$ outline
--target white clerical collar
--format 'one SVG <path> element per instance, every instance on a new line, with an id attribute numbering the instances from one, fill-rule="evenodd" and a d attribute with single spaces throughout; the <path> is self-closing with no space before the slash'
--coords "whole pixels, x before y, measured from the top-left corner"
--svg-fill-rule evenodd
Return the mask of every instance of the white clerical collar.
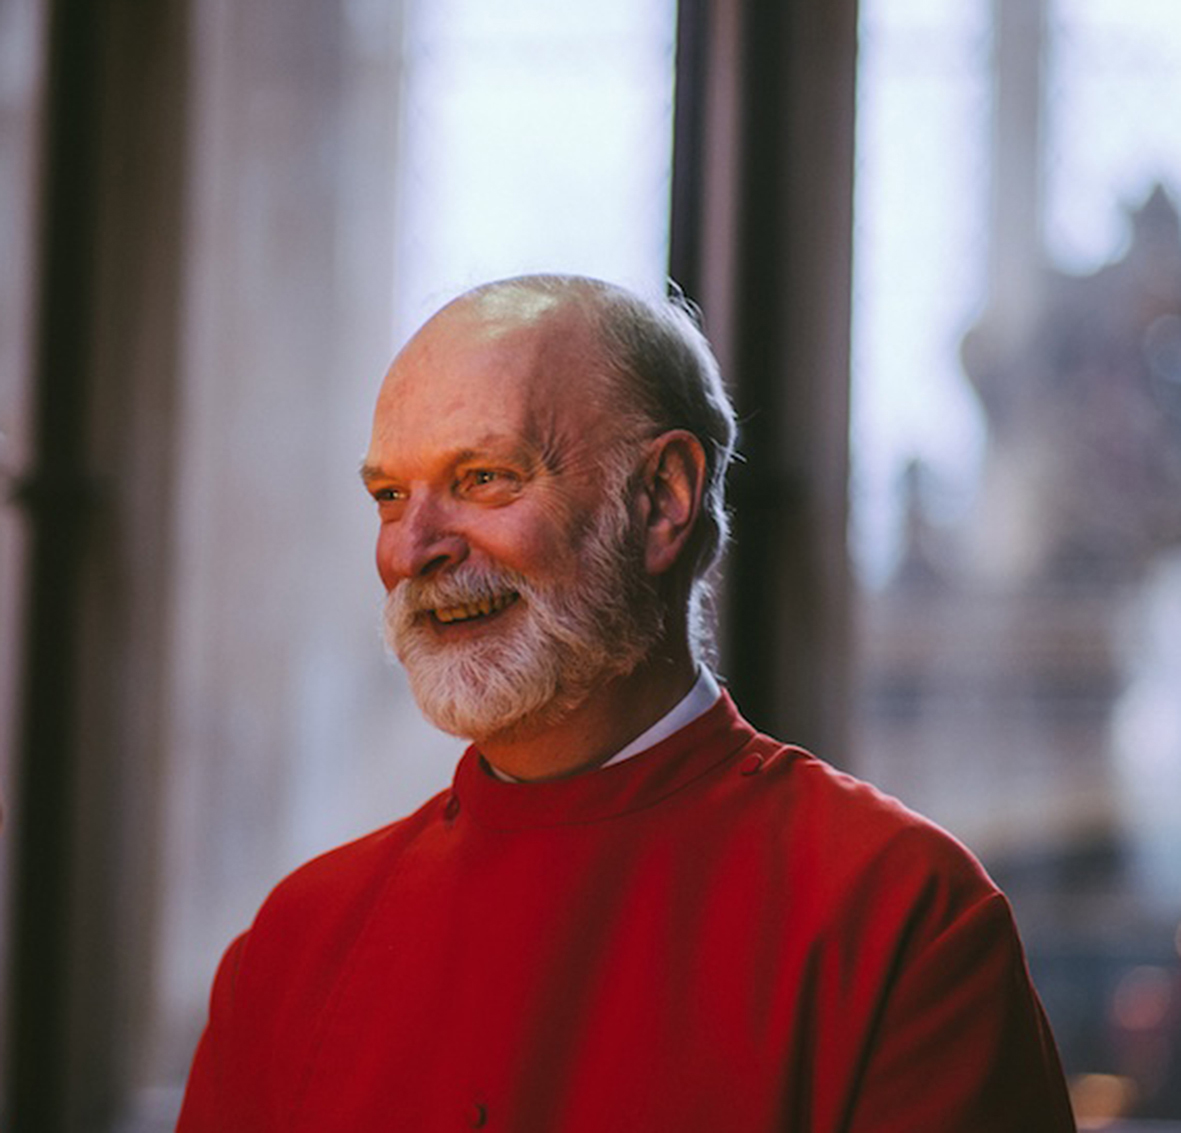
<path id="1" fill-rule="evenodd" d="M 675 733 L 711 708 L 720 696 L 720 689 L 711 672 L 704 666 L 699 666 L 697 679 L 689 692 L 667 713 L 649 728 L 599 766 L 602 767 L 619 763 L 652 747 Z"/>
<path id="2" fill-rule="evenodd" d="M 599 766 L 603 767 L 622 762 L 654 746 L 681 729 L 713 707 L 721 695 L 720 688 L 712 673 L 704 666 L 699 666 L 697 678 L 692 688 L 673 708 L 650 727 Z M 521 781 L 497 768 L 485 759 L 488 770 L 497 778 L 508 783 Z"/>

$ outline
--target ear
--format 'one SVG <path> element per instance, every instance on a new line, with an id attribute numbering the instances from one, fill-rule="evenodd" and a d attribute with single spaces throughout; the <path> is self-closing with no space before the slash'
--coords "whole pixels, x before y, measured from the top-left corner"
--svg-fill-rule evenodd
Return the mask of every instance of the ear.
<path id="1" fill-rule="evenodd" d="M 670 570 L 681 556 L 699 517 L 705 480 L 706 460 L 704 450 L 698 438 L 686 430 L 672 430 L 657 437 L 651 444 L 651 450 L 645 463 L 638 498 L 644 535 L 645 565 L 650 575 L 662 574 Z"/>

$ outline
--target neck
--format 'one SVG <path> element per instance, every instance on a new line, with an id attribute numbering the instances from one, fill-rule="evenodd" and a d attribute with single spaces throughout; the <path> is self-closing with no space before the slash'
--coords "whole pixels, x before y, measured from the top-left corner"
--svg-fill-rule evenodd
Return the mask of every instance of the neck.
<path id="1" fill-rule="evenodd" d="M 488 737 L 476 744 L 486 759 L 504 774 L 523 781 L 537 781 L 571 776 L 596 768 L 665 715 L 691 690 L 698 670 L 686 641 L 673 648 L 656 651 L 629 675 L 606 682 L 568 713 L 533 729 L 514 730 L 511 734 Z"/>

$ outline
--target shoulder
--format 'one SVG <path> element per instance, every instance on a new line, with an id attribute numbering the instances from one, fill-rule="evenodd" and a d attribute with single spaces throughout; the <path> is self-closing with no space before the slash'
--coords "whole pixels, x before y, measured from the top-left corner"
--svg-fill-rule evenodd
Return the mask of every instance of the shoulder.
<path id="1" fill-rule="evenodd" d="M 836 768 L 805 750 L 757 733 L 738 761 L 758 756 L 758 771 L 748 777 L 756 808 L 761 810 L 776 851 L 792 860 L 794 873 L 803 875 L 853 905 L 877 900 L 947 903 L 963 908 L 995 895 L 999 892 L 973 853 L 949 832 L 870 784 Z"/>

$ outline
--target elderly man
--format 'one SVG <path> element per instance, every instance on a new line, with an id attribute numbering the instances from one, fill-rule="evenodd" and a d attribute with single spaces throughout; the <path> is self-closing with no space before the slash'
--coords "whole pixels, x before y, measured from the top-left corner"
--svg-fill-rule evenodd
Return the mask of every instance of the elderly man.
<path id="1" fill-rule="evenodd" d="M 388 593 L 385 627 L 424 714 L 440 727 L 471 740 L 449 789 L 408 818 L 311 862 L 282 883 L 222 962 L 181 1115 L 181 1133 L 492 1129 L 540 1133 L 812 1131 L 1051 1133 L 1074 1128 L 1052 1039 L 1031 985 L 1006 901 L 967 852 L 939 829 L 804 752 L 753 731 L 701 660 L 703 579 L 725 540 L 723 481 L 734 443 L 734 417 L 706 342 L 683 311 L 586 278 L 528 277 L 479 287 L 435 315 L 395 359 L 380 393 L 363 478 L 378 510 L 377 567 Z"/>

